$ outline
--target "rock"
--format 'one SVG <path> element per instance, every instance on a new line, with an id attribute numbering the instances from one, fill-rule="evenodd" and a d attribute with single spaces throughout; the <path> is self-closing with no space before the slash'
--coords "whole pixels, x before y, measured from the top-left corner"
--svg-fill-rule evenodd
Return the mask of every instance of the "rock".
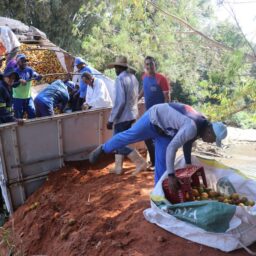
<path id="1" fill-rule="evenodd" d="M 160 236 L 158 236 L 157 239 L 157 241 L 162 243 L 163 242 L 167 241 L 166 240 L 164 237 Z"/>

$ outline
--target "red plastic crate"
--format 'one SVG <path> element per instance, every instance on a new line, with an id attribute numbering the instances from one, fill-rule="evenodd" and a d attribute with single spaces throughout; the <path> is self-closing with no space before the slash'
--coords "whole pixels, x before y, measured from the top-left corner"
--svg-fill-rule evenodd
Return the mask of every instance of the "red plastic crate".
<path id="1" fill-rule="evenodd" d="M 192 192 L 192 187 L 198 187 L 202 185 L 206 188 L 207 188 L 207 183 L 205 175 L 204 168 L 199 166 L 189 166 L 189 167 L 178 169 L 175 172 L 176 177 L 181 181 L 181 186 L 177 193 L 174 194 L 169 188 L 168 179 L 168 178 L 164 180 L 162 184 L 164 193 L 167 200 L 174 204 L 189 201 L 191 201 L 193 197 Z M 200 182 L 200 178 L 202 179 L 202 183 Z"/>

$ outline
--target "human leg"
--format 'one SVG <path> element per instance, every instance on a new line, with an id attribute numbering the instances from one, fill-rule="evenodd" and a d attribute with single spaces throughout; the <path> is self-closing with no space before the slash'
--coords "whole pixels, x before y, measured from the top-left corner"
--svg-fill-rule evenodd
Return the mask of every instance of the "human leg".
<path id="1" fill-rule="evenodd" d="M 114 135 L 115 135 L 122 132 L 127 130 L 131 128 L 133 121 L 125 121 L 127 122 L 123 122 L 116 124 L 115 123 L 114 130 Z M 126 146 L 125 146 L 121 148 L 119 148 L 116 150 L 117 154 L 123 155 L 127 155 L 132 152 L 132 149 Z"/>
<path id="2" fill-rule="evenodd" d="M 123 164 L 124 156 L 120 154 L 115 154 L 115 164 L 114 168 L 110 170 L 110 173 L 114 173 L 119 175 L 123 173 Z"/>
<path id="3" fill-rule="evenodd" d="M 20 119 L 24 118 L 23 117 L 24 110 L 23 107 L 23 99 L 14 98 L 13 101 L 14 114 L 15 118 Z"/>
<path id="4" fill-rule="evenodd" d="M 91 153 L 89 157 L 89 160 L 92 164 L 96 163 L 102 153 L 110 153 L 129 144 L 144 140 L 158 136 L 158 135 L 154 127 L 150 122 L 148 113 L 146 112 L 131 128 L 123 132 L 119 133 L 115 135 L 109 140 L 104 144 L 99 146 L 92 152 Z"/>
<path id="5" fill-rule="evenodd" d="M 136 142 L 145 140 L 150 138 L 154 138 L 157 134 L 154 127 L 150 122 L 148 113 L 146 112 L 131 128 L 123 132 L 119 133 L 115 135 L 103 145 L 103 151 L 106 153 L 110 153 L 123 147 L 127 145 L 132 144 Z"/>
<path id="6" fill-rule="evenodd" d="M 123 172 L 123 165 L 124 155 L 127 155 L 133 150 L 128 147 L 124 147 L 122 148 L 117 150 L 116 154 L 115 155 L 115 164 L 114 168 L 110 170 L 110 173 L 122 174 Z M 132 125 L 133 121 L 125 121 L 127 122 L 122 122 L 114 125 L 114 135 L 129 129 Z"/>
<path id="7" fill-rule="evenodd" d="M 171 137 L 163 136 L 158 136 L 155 140 L 155 186 L 163 174 L 166 170 L 166 151 L 169 144 L 172 138 Z"/>

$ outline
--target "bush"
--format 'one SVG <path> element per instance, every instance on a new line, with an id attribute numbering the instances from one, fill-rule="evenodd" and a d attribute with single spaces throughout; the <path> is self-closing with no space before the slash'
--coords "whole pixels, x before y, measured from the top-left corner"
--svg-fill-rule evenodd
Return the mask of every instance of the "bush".
<path id="1" fill-rule="evenodd" d="M 251 129 L 256 129 L 256 114 L 254 113 L 252 113 L 244 111 L 242 112 L 240 112 L 232 116 L 227 122 L 227 124 L 232 125 L 246 129 L 253 128 Z"/>

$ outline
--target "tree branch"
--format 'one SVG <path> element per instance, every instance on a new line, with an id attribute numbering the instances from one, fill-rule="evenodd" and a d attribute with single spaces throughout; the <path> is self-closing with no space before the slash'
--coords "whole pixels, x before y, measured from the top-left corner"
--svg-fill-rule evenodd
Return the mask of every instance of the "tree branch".
<path id="1" fill-rule="evenodd" d="M 209 42 L 213 45 L 218 48 L 224 49 L 230 51 L 234 51 L 237 50 L 233 48 L 218 42 L 213 39 L 210 38 L 206 35 L 192 26 L 188 23 L 175 15 L 169 13 L 164 10 L 157 5 L 153 2 L 149 0 L 144 0 L 153 6 L 156 9 L 160 11 L 164 14 L 171 17 L 177 21 L 181 24 L 185 26 Z M 244 55 L 249 61 L 254 62 L 256 61 L 256 56 L 249 54 L 245 53 Z"/>
<path id="2" fill-rule="evenodd" d="M 245 41 L 249 47 L 252 51 L 255 58 L 256 58 L 256 53 L 253 46 L 252 45 L 248 40 L 245 35 L 242 29 L 235 13 L 233 9 L 229 3 L 229 7 L 232 13 L 232 15 L 235 21 L 237 26 L 241 33 Z"/>

